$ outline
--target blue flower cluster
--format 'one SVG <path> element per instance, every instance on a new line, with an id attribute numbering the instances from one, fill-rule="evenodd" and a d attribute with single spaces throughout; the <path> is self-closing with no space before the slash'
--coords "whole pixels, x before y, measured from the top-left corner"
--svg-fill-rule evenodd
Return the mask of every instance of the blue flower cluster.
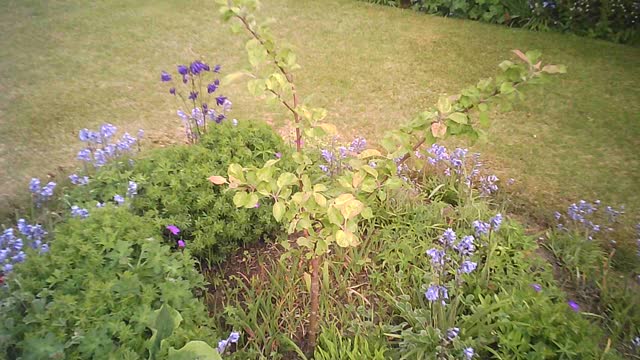
<path id="1" fill-rule="evenodd" d="M 73 174 L 69 176 L 69 178 L 72 184 L 77 185 L 86 185 L 89 183 L 89 179 L 88 176 L 84 176 L 80 177 L 80 176 L 76 174 Z"/>
<path id="2" fill-rule="evenodd" d="M 561 213 L 557 211 L 554 214 L 554 219 L 558 222 L 557 227 L 560 230 L 571 231 L 569 230 L 584 232 L 587 239 L 593 241 L 593 235 L 604 230 L 610 232 L 614 230 L 612 226 L 618 222 L 620 216 L 624 215 L 624 206 L 617 209 L 610 206 L 601 206 L 601 201 L 597 200 L 592 203 L 584 200 L 581 200 L 576 203 L 573 203 L 567 207 L 566 213 Z"/>
<path id="3" fill-rule="evenodd" d="M 25 241 L 16 235 L 14 228 L 8 228 L 4 230 L 0 236 L 0 269 L 5 275 L 9 273 L 13 270 L 15 264 L 22 262 L 26 259 L 26 254 L 24 250 L 25 246 L 29 246 L 40 253 L 44 253 L 49 250 L 48 245 L 42 241 L 47 234 L 40 224 L 32 225 L 28 224 L 25 219 L 19 219 L 17 225 L 18 232 L 27 240 Z"/>
<path id="4" fill-rule="evenodd" d="M 495 175 L 481 176 L 481 169 L 483 164 L 480 160 L 480 153 L 474 153 L 470 155 L 468 149 L 462 148 L 456 148 L 451 152 L 445 147 L 434 143 L 427 151 L 427 161 L 431 166 L 443 168 L 443 174 L 449 177 L 455 175 L 457 181 L 461 181 L 469 188 L 476 187 L 483 195 L 487 196 L 498 191 L 498 186 L 499 178 Z M 424 157 L 418 150 L 416 154 L 418 158 Z"/>
<path id="5" fill-rule="evenodd" d="M 36 178 L 32 178 L 29 185 L 29 189 L 36 204 L 39 207 L 45 202 L 49 200 L 53 195 L 54 191 L 56 187 L 56 182 L 48 182 L 46 185 L 42 186 L 41 185 L 40 179 Z"/>
<path id="6" fill-rule="evenodd" d="M 74 217 L 84 219 L 88 217 L 89 215 L 88 209 L 82 208 L 78 207 L 80 206 L 74 205 L 71 208 L 71 216 Z"/>
<path id="7" fill-rule="evenodd" d="M 442 248 L 432 248 L 427 250 L 426 253 L 435 272 L 439 274 L 440 278 L 438 284 L 431 284 L 425 293 L 426 299 L 431 302 L 441 300 L 444 305 L 444 300 L 448 299 L 449 294 L 447 288 L 443 285 L 444 281 L 444 277 L 453 272 L 458 284 L 461 280 L 458 275 L 465 274 L 469 274 L 477 269 L 478 263 L 471 260 L 476 250 L 476 238 L 477 237 L 490 236 L 491 232 L 495 232 L 499 230 L 503 221 L 502 214 L 498 214 L 486 222 L 479 220 L 473 222 L 475 237 L 472 235 L 463 236 L 459 241 L 457 235 L 453 229 L 449 228 L 445 230 L 438 240 Z M 453 249 L 453 253 L 448 251 Z"/>
<path id="8" fill-rule="evenodd" d="M 177 109 L 177 114 L 182 120 L 186 135 L 189 142 L 193 143 L 197 141 L 202 134 L 206 132 L 207 126 L 207 119 L 219 124 L 227 118 L 227 113 L 231 110 L 232 104 L 227 97 L 220 95 L 210 101 L 209 97 L 216 92 L 217 92 L 220 86 L 220 80 L 215 77 L 209 81 L 204 78 L 208 74 L 218 74 L 221 69 L 221 65 L 216 65 L 212 68 L 207 64 L 199 60 L 195 60 L 189 65 L 177 65 L 177 71 L 185 88 L 184 90 L 177 89 L 174 82 L 168 92 L 181 101 L 184 109 L 192 109 L 187 112 L 181 109 Z M 163 82 L 173 82 L 172 75 L 163 70 L 159 79 Z M 213 109 L 213 106 L 219 106 L 218 110 Z M 206 88 L 206 93 L 202 90 Z"/>
<path id="9" fill-rule="evenodd" d="M 101 167 L 107 164 L 111 160 L 118 158 L 134 150 L 134 145 L 139 144 L 144 132 L 139 130 L 137 138 L 125 133 L 122 138 L 114 142 L 114 137 L 118 129 L 113 124 L 103 124 L 98 131 L 92 131 L 85 128 L 79 131 L 79 140 L 87 144 L 87 147 L 79 151 L 76 158 L 86 163 L 90 163 L 97 167 Z M 73 183 L 75 180 L 81 183 L 84 179 L 77 177 L 70 177 Z"/>
<path id="10" fill-rule="evenodd" d="M 345 159 L 349 156 L 357 155 L 366 149 L 367 143 L 366 139 L 358 136 L 347 146 L 339 146 L 334 149 L 321 149 L 320 153 L 322 158 L 326 164 L 319 165 L 320 169 L 327 174 L 332 175 L 340 172 L 342 168 L 348 166 L 341 161 Z"/>

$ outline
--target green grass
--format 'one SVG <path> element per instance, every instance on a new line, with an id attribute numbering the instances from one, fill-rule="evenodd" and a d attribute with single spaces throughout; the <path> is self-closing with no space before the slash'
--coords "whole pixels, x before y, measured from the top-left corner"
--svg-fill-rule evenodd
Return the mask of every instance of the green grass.
<path id="1" fill-rule="evenodd" d="M 640 49 L 600 41 L 553 33 L 537 33 L 486 24 L 444 18 L 349 0 L 264 0 L 264 15 L 275 17 L 274 34 L 294 46 L 303 67 L 296 77 L 300 92 L 330 111 L 329 120 L 338 125 L 346 137 L 361 134 L 374 140 L 429 105 L 444 93 L 452 94 L 483 77 L 493 76 L 500 60 L 511 57 L 510 49 L 540 49 L 548 62 L 566 64 L 570 72 L 553 83 L 530 90 L 526 101 L 513 112 L 494 115 L 489 143 L 473 145 L 490 159 L 490 165 L 501 177 L 517 179 L 525 201 L 535 209 L 547 210 L 581 197 L 625 205 L 632 210 L 640 210 L 640 150 L 640 87 Z M 8 209 L 24 190 L 31 176 L 44 176 L 60 167 L 69 168 L 80 145 L 76 138 L 77 130 L 109 121 L 131 132 L 144 127 L 150 140 L 146 144 L 182 142 L 182 134 L 173 101 L 159 80 L 159 72 L 200 57 L 211 63 L 221 63 L 228 73 L 247 65 L 242 42 L 219 22 L 213 1 L 134 1 L 114 0 L 105 2 L 0 0 L 0 127 L 0 208 Z M 282 125 L 285 113 L 250 97 L 244 84 L 237 83 L 223 90 L 234 102 L 234 117 L 269 120 Z"/>

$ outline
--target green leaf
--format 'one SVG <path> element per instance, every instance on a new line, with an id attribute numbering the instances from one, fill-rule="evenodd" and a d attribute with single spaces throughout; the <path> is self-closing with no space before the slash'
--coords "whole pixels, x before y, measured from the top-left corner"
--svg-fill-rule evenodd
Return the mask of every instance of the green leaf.
<path id="1" fill-rule="evenodd" d="M 273 205 L 273 215 L 276 220 L 276 221 L 280 222 L 282 219 L 286 211 L 286 207 L 283 202 L 279 201 Z"/>
<path id="2" fill-rule="evenodd" d="M 503 94 L 509 94 L 513 92 L 515 90 L 513 86 L 513 83 L 509 82 L 505 82 L 500 85 L 500 93 Z"/>
<path id="3" fill-rule="evenodd" d="M 238 208 L 246 206 L 247 202 L 249 198 L 249 194 L 243 191 L 239 191 L 234 195 L 233 200 L 234 205 Z"/>
<path id="4" fill-rule="evenodd" d="M 298 181 L 296 177 L 293 173 L 286 172 L 281 174 L 278 178 L 277 183 L 278 188 L 282 188 L 286 186 L 290 186 L 296 184 Z"/>
<path id="5" fill-rule="evenodd" d="M 333 207 L 330 207 L 327 211 L 328 218 L 331 224 L 341 226 L 344 220 L 340 212 L 337 208 Z"/>
<path id="6" fill-rule="evenodd" d="M 178 350 L 171 348 L 169 349 L 168 360 L 222 360 L 222 358 L 216 349 L 212 348 L 206 343 L 202 341 L 189 341 L 185 346 Z"/>
<path id="7" fill-rule="evenodd" d="M 159 351 L 161 346 L 161 342 L 172 334 L 175 328 L 177 328 L 182 321 L 182 317 L 180 313 L 167 304 L 163 304 L 159 310 L 154 311 L 148 326 L 152 331 L 152 336 L 150 340 L 149 355 L 150 353 L 149 359 L 155 359 L 156 355 Z"/>
<path id="8" fill-rule="evenodd" d="M 259 198 L 257 194 L 256 193 L 253 193 L 249 194 L 244 207 L 247 208 L 255 208 L 257 205 L 259 201 Z"/>
<path id="9" fill-rule="evenodd" d="M 267 60 L 267 52 L 257 39 L 254 38 L 246 42 L 246 46 L 245 46 L 250 64 L 254 67 L 256 67 Z"/>
<path id="10" fill-rule="evenodd" d="M 372 157 L 378 157 L 382 156 L 380 152 L 381 151 L 379 151 L 375 149 L 367 149 L 358 154 L 358 158 L 361 159 L 366 159 Z"/>
<path id="11" fill-rule="evenodd" d="M 339 209 L 341 213 L 345 219 L 351 219 L 355 217 L 361 213 L 364 208 L 364 204 L 360 201 L 356 199 L 352 199 L 342 205 Z"/>
<path id="12" fill-rule="evenodd" d="M 468 125 L 468 119 L 467 115 L 464 114 L 459 112 L 457 112 L 449 115 L 448 118 L 449 119 L 457 123 L 466 125 L 467 123 Z"/>

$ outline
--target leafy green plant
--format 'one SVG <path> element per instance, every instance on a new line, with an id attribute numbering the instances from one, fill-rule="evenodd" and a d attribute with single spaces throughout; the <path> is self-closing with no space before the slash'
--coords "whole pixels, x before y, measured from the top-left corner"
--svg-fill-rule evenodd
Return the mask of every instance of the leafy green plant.
<path id="1" fill-rule="evenodd" d="M 125 209 L 110 206 L 94 211 L 87 220 L 74 219 L 58 226 L 48 254 L 28 258 L 7 278 L 7 286 L 0 289 L 0 313 L 3 320 L 0 324 L 0 353 L 7 359 L 87 358 L 141 359 L 148 356 L 149 345 L 157 355 L 166 355 L 169 346 L 180 346 L 192 339 L 207 339 L 210 335 L 205 308 L 202 302 L 194 297 L 193 291 L 202 291 L 204 282 L 188 252 L 175 252 L 165 245 L 157 228 L 146 219 L 133 215 Z M 182 315 L 182 326 L 164 339 L 164 346 L 158 349 L 147 327 L 152 326 L 153 310 L 160 308 L 162 304 L 168 304 Z"/>
<path id="2" fill-rule="evenodd" d="M 430 144 L 447 135 L 466 135 L 477 138 L 484 134 L 476 125 L 487 126 L 489 105 L 497 103 L 504 109 L 510 109 L 512 103 L 523 95 L 518 89 L 522 84 L 541 82 L 547 75 L 566 72 L 564 66 L 542 65 L 539 52 L 514 52 L 525 64 L 515 64 L 508 60 L 500 64 L 503 73 L 495 79 L 483 79 L 478 85 L 467 88 L 459 95 L 439 98 L 437 106 L 422 113 L 406 125 L 388 134 L 382 142 L 387 154 L 374 149 L 364 150 L 348 161 L 348 169 L 327 184 L 311 177 L 316 166 L 308 151 L 303 148 L 303 134 L 309 141 L 335 132 L 332 126 L 321 122 L 326 115 L 326 110 L 308 107 L 299 101 L 291 72 L 299 67 L 294 53 L 289 48 L 279 48 L 271 37 L 266 24 L 259 22 L 254 14 L 260 3 L 256 0 L 218 0 L 223 20 L 235 19 L 234 31 L 244 30 L 251 36 L 245 45 L 251 66 L 250 70 L 231 75 L 228 79 L 243 76 L 252 77 L 247 86 L 251 93 L 281 104 L 291 112 L 296 133 L 296 152 L 292 157 L 297 166 L 294 172 L 280 168 L 276 159 L 268 161 L 261 167 L 232 164 L 227 171 L 228 179 L 215 173 L 209 180 L 216 185 L 228 184 L 235 191 L 234 202 L 238 208 L 252 208 L 263 198 L 273 200 L 273 217 L 288 224 L 288 233 L 297 237 L 297 245 L 304 250 L 310 266 L 310 309 L 308 333 L 308 343 L 310 350 L 315 346 L 318 324 L 318 312 L 320 293 L 319 271 L 321 259 L 335 246 L 346 248 L 359 246 L 361 240 L 357 234 L 359 220 L 373 217 L 369 199 L 377 197 L 383 202 L 388 192 L 402 188 L 408 179 L 401 175 L 409 158 L 425 144 Z M 469 117 L 471 109 L 479 112 L 478 124 Z M 377 164 L 375 168 L 370 165 L 371 160 Z"/>
<path id="3" fill-rule="evenodd" d="M 320 333 L 317 346 L 314 352 L 314 359 L 319 360 L 332 360 L 336 359 L 351 360 L 369 359 L 372 360 L 381 360 L 388 359 L 389 350 L 384 342 L 374 340 L 372 341 L 364 336 L 358 335 L 352 338 L 344 336 L 335 326 L 327 328 L 323 328 Z"/>
<path id="4" fill-rule="evenodd" d="M 273 236 L 280 228 L 270 215 L 269 202 L 264 202 L 262 207 L 238 210 L 233 204 L 232 195 L 212 186 L 207 178 L 210 174 L 226 170 L 231 163 L 238 162 L 260 165 L 266 161 L 286 154 L 286 148 L 276 133 L 265 124 L 251 121 L 241 121 L 235 126 L 229 121 L 211 127 L 209 131 L 200 138 L 198 144 L 187 146 L 177 146 L 154 150 L 137 160 L 132 168 L 107 167 L 98 172 L 87 185 L 72 189 L 67 198 L 67 202 L 84 204 L 88 207 L 94 207 L 97 202 L 109 201 L 117 194 L 126 192 L 128 180 L 137 183 L 137 193 L 129 202 L 131 211 L 148 219 L 160 230 L 169 225 L 177 225 L 181 230 L 181 235 L 192 254 L 210 263 L 219 262 L 241 245 Z"/>

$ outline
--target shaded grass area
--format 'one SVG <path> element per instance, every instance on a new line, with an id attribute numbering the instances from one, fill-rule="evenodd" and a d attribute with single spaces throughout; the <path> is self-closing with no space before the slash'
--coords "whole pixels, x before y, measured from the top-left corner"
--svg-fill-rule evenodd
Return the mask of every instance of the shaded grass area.
<path id="1" fill-rule="evenodd" d="M 523 204 L 539 214 L 578 198 L 599 198 L 608 203 L 625 204 L 633 211 L 640 208 L 640 150 L 640 88 L 640 49 L 555 33 L 537 33 L 468 21 L 443 18 L 348 0 L 266 0 L 263 13 L 276 19 L 275 36 L 292 44 L 303 67 L 295 78 L 302 94 L 312 95 L 311 101 L 330 110 L 329 121 L 338 125 L 346 137 L 360 134 L 374 140 L 434 102 L 440 94 L 452 94 L 484 77 L 494 76 L 498 62 L 510 56 L 510 49 L 540 49 L 547 62 L 568 64 L 569 73 L 550 84 L 527 91 L 527 100 L 511 112 L 494 115 L 488 144 L 473 144 L 473 149 L 492 159 L 488 164 L 503 178 L 514 177 L 519 183 Z M 75 139 L 78 129 L 109 121 L 132 133 L 143 127 L 148 133 L 147 144 L 181 142 L 182 135 L 173 100 L 159 81 L 159 72 L 200 57 L 211 63 L 221 63 L 228 73 L 247 65 L 242 42 L 218 21 L 213 1 L 115 1 L 91 3 L 75 0 L 49 2 L 0 0 L 0 145 L 0 207 L 8 211 L 12 201 L 24 193 L 30 176 L 44 176 L 61 166 L 69 168 L 80 145 Z M 242 82 L 223 89 L 234 103 L 233 117 L 266 120 L 283 125 L 285 113 L 250 97 Z"/>

